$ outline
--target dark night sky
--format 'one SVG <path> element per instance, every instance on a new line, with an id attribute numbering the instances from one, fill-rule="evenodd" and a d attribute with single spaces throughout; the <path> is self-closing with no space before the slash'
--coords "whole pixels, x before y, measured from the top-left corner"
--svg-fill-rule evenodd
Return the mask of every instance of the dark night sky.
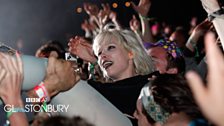
<path id="1" fill-rule="evenodd" d="M 83 31 L 81 31 L 80 25 L 84 18 L 88 16 L 84 13 L 79 14 L 75 12 L 75 8 L 82 6 L 83 2 L 90 2 L 97 3 L 99 6 L 101 2 L 105 3 L 106 2 L 112 3 L 115 2 L 119 3 L 118 8 L 113 10 L 118 13 L 118 18 L 121 22 L 123 26 L 128 26 L 128 22 L 131 18 L 131 15 L 135 13 L 132 8 L 128 8 L 124 6 L 125 0 L 61 0 L 0 0 L 0 41 L 5 43 L 15 48 L 16 48 L 16 41 L 23 40 L 24 44 L 24 49 L 22 50 L 25 54 L 29 54 L 33 55 L 35 51 L 40 45 L 49 40 L 59 40 L 65 45 L 66 45 L 68 37 L 72 35 L 83 35 Z M 149 16 L 156 17 L 161 20 L 172 24 L 183 25 L 188 24 L 191 17 L 196 16 L 200 18 L 200 21 L 206 17 L 206 14 L 202 8 L 200 4 L 200 0 L 152 0 L 152 7 Z M 135 3 L 138 3 L 138 0 L 134 0 Z"/>

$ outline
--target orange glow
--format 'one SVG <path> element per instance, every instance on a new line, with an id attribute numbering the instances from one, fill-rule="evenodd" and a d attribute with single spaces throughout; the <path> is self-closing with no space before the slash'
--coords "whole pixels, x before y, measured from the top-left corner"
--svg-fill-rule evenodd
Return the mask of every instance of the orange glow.
<path id="1" fill-rule="evenodd" d="M 81 13 L 82 12 L 82 8 L 80 7 L 79 6 L 76 10 L 77 13 Z"/>
<path id="2" fill-rule="evenodd" d="M 117 8 L 118 6 L 118 4 L 117 3 L 113 3 L 112 6 L 113 8 Z"/>
<path id="3" fill-rule="evenodd" d="M 125 6 L 128 7 L 130 7 L 131 3 L 129 2 L 125 2 Z"/>

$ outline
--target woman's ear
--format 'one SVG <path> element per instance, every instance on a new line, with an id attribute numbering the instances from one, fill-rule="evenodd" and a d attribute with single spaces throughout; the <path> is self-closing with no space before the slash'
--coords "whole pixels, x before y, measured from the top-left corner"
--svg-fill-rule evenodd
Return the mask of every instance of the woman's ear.
<path id="1" fill-rule="evenodd" d="M 134 55 L 131 51 L 128 53 L 128 55 L 129 59 L 133 59 Z"/>

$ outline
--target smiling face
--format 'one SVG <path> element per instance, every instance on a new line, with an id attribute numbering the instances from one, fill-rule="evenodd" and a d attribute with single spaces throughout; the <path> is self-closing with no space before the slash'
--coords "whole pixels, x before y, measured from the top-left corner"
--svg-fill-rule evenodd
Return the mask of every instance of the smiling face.
<path id="1" fill-rule="evenodd" d="M 166 73 L 167 69 L 168 62 L 167 59 L 167 54 L 165 50 L 166 49 L 164 49 L 161 47 L 154 47 L 147 50 L 148 55 L 150 55 L 152 57 L 154 64 L 156 68 L 161 74 Z"/>
<path id="2" fill-rule="evenodd" d="M 131 55 L 131 53 L 126 50 L 118 41 L 118 39 L 111 35 L 109 36 L 111 37 L 105 37 L 97 44 L 95 49 L 94 51 L 96 55 L 98 58 L 98 63 L 104 75 L 116 81 L 131 77 L 135 75 L 133 61 Z"/>

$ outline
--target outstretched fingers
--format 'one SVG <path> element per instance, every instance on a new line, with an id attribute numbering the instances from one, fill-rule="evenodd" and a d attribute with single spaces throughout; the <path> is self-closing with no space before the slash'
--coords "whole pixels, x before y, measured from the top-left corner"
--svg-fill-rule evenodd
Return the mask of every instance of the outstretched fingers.
<path id="1" fill-rule="evenodd" d="M 205 41 L 206 45 L 207 59 L 209 75 L 208 76 L 208 80 L 210 81 L 209 84 L 212 80 L 212 82 L 214 82 L 220 79 L 220 77 L 221 79 L 223 74 L 224 68 L 224 64 L 223 55 L 217 46 L 215 42 L 216 41 L 215 36 L 215 34 L 211 32 L 210 32 L 206 34 Z M 215 83 L 217 84 L 221 84 L 220 81 L 219 83 Z M 209 86 L 211 85 L 207 85 Z"/>
<path id="2" fill-rule="evenodd" d="M 189 86 L 191 89 L 194 96 L 196 100 L 197 101 L 198 101 L 199 106 L 203 105 L 208 100 L 203 100 L 206 99 L 207 95 L 206 94 L 207 90 L 198 74 L 192 71 L 191 71 L 187 73 L 186 76 Z"/>

